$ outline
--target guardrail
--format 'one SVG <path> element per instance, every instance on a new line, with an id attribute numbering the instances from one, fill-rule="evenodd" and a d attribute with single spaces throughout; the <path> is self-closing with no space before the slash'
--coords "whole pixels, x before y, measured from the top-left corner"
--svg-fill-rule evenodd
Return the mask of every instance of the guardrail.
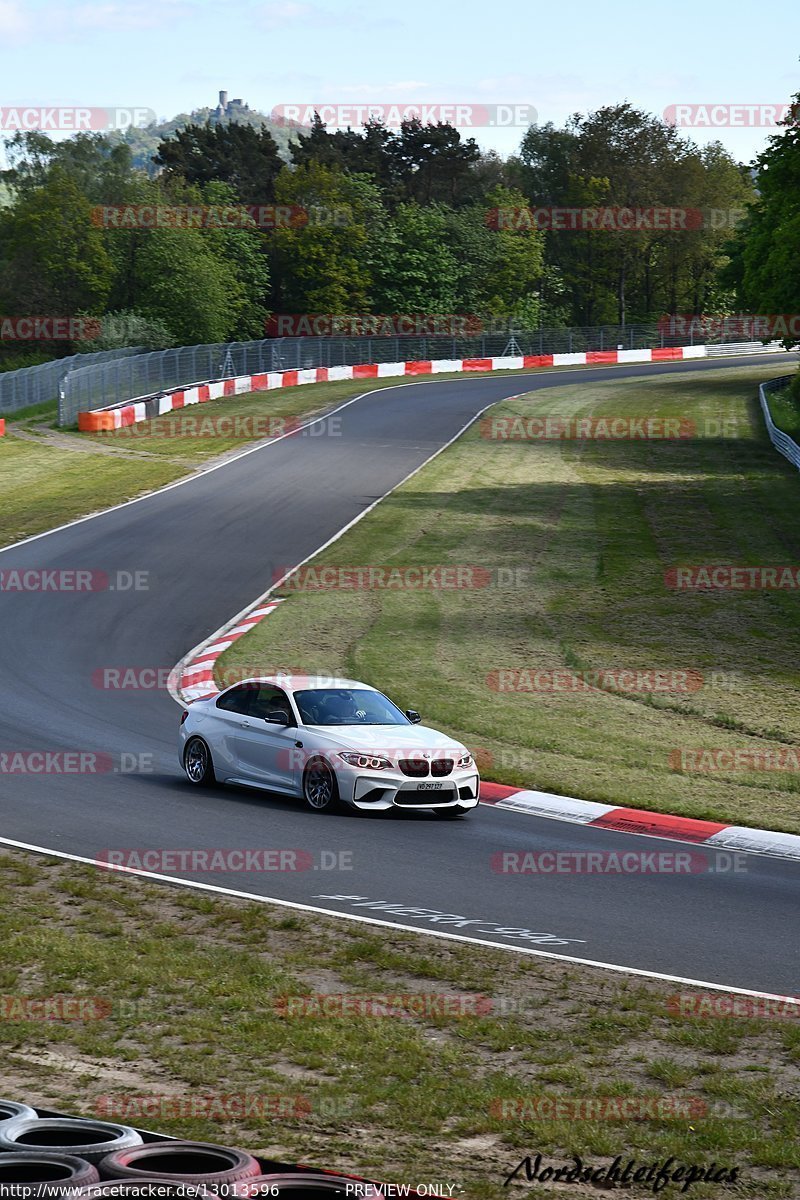
<path id="1" fill-rule="evenodd" d="M 86 432 L 109 432 L 161 416 L 175 409 L 236 395 L 301 385 L 346 380 L 364 380 L 402 376 L 432 376 L 443 373 L 485 372 L 599 364 L 659 362 L 705 357 L 706 346 L 627 350 L 587 351 L 559 354 L 504 356 L 437 360 L 422 360 L 323 367 L 257 373 L 214 380 L 136 398 L 131 402 L 78 413 L 78 428 Z"/>
<path id="2" fill-rule="evenodd" d="M 131 402 L 142 397 L 219 378 L 406 361 L 429 361 L 662 349 L 694 343 L 691 336 L 669 334 L 655 323 L 641 325 L 558 328 L 488 332 L 474 336 L 317 336 L 272 338 L 258 341 L 198 345 L 140 354 L 120 361 L 88 365 L 72 371 L 64 381 L 59 405 L 59 425 L 75 425 L 79 413 Z"/>
<path id="3" fill-rule="evenodd" d="M 708 345 L 708 357 L 714 357 L 733 356 L 743 354 L 756 354 L 772 352 L 785 352 L 785 348 L 781 342 L 774 342 L 766 343 L 760 342 L 739 342 L 737 343 L 717 343 Z"/>
<path id="4" fill-rule="evenodd" d="M 32 367 L 22 368 L 12 371 L 0 371 L 0 414 L 8 414 L 39 404 L 53 402 L 59 399 L 64 379 L 73 371 L 80 368 L 95 365 L 129 356 L 139 356 L 143 351 L 143 347 L 129 347 L 120 349 L 81 354 L 53 360 Z"/>
<path id="5" fill-rule="evenodd" d="M 800 469 L 800 446 L 788 435 L 777 427 L 773 421 L 768 402 L 768 393 L 780 390 L 792 380 L 795 376 L 783 376 L 759 385 L 759 399 L 769 438 L 776 449 L 780 453 L 797 468 Z"/>

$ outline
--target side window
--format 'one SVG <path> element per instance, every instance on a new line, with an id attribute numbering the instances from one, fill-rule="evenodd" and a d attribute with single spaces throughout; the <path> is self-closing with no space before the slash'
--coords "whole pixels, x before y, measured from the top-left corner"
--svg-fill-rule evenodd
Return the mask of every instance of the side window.
<path id="1" fill-rule="evenodd" d="M 245 715 L 249 715 L 251 711 L 251 706 L 256 700 L 253 685 L 241 685 L 225 693 L 216 703 L 217 708 Z"/>
<path id="2" fill-rule="evenodd" d="M 255 717 L 265 718 L 267 713 L 273 710 L 282 710 L 292 719 L 292 710 L 286 695 L 281 689 L 274 686 L 263 686 L 259 690 L 257 695 L 254 699 L 250 713 Z"/>

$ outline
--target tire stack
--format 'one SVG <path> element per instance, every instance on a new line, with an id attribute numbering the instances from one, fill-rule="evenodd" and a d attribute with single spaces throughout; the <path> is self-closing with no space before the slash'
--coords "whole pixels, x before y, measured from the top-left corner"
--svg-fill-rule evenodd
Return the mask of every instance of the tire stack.
<path id="1" fill-rule="evenodd" d="M 332 1200 L 336 1197 L 354 1196 L 352 1184 L 371 1185 L 358 1194 L 365 1200 L 384 1200 L 380 1185 L 364 1178 L 261 1160 L 245 1151 L 216 1144 L 176 1140 L 165 1135 L 144 1134 L 131 1127 L 100 1120 L 43 1115 L 24 1103 L 0 1099 L 0 1200 L 156 1200 L 259 1200 L 285 1196 L 295 1200 Z M 412 1189 L 408 1194 L 413 1198 L 421 1194 Z"/>

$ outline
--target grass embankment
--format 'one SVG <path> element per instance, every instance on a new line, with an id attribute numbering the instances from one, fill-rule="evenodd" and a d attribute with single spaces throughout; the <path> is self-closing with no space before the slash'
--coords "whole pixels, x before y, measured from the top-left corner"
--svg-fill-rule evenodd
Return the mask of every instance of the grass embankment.
<path id="1" fill-rule="evenodd" d="M 767 400 L 772 418 L 778 428 L 796 440 L 800 438 L 800 387 L 796 378 L 793 388 L 787 382 L 786 386 L 767 393 Z"/>
<path id="2" fill-rule="evenodd" d="M 0 906 L 3 1094 L 81 1116 L 130 1114 L 136 1124 L 174 1134 L 244 1146 L 271 1159 L 308 1162 L 405 1183 L 438 1181 L 458 1185 L 454 1195 L 481 1200 L 507 1195 L 580 1197 L 597 1195 L 596 1187 L 576 1185 L 502 1187 L 502 1181 L 526 1154 L 542 1153 L 552 1165 L 565 1165 L 575 1153 L 598 1169 L 619 1154 L 645 1165 L 674 1155 L 679 1162 L 740 1168 L 737 1187 L 695 1183 L 692 1198 L 732 1196 L 762 1200 L 797 1196 L 800 1026 L 798 1019 L 690 1018 L 671 1015 L 669 1000 L 677 985 L 628 979 L 594 970 L 294 912 L 267 904 L 219 899 L 12 851 L 0 857 Z M 484 996 L 493 1002 L 485 1016 L 297 1017 L 280 1016 L 281 997 L 324 993 Z M 636 1119 L 545 1119 L 534 1115 L 543 1102 L 601 1097 L 657 1102 L 693 1116 L 644 1115 Z M 19 997 L 55 997 L 97 997 L 90 1010 L 109 1014 L 90 1020 L 12 1019 Z M 205 1097 L 217 1106 L 218 1117 L 171 1115 Z M 497 1102 L 528 1100 L 526 1114 L 502 1117 Z M 235 1116 L 235 1099 L 249 1103 L 251 1116 Z M 636 1184 L 625 1192 L 637 1199 L 654 1193 Z M 149 1116 L 135 1120 L 136 1104 L 150 1102 Z M 680 1183 L 661 1191 L 663 1198 L 680 1195 Z"/>
<path id="3" fill-rule="evenodd" d="M 492 416 L 653 416 L 693 422 L 694 436 L 670 440 L 507 441 L 488 439 L 477 425 L 313 563 L 394 567 L 478 564 L 492 572 L 491 584 L 467 590 L 332 590 L 299 592 L 218 660 L 219 679 L 285 666 L 364 678 L 479 750 L 486 778 L 582 798 L 800 832 L 800 624 L 798 591 L 683 591 L 667 586 L 664 573 L 679 564 L 800 565 L 800 476 L 770 446 L 755 397 L 758 384 L 775 369 L 765 366 L 574 385 L 516 399 L 492 409 Z M 497 671 L 622 671 L 665 672 L 666 692 L 640 690 L 657 685 L 655 676 L 624 691 L 624 679 L 591 690 L 497 691 Z M 734 770 L 725 756 L 690 757 L 697 750 L 743 751 Z"/>

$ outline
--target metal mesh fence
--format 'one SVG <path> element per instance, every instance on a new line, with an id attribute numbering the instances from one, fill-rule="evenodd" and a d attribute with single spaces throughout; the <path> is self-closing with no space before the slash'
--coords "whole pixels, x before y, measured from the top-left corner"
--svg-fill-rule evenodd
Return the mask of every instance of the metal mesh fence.
<path id="1" fill-rule="evenodd" d="M 6 415 L 34 405 L 54 402 L 59 399 L 59 392 L 63 379 L 72 371 L 78 368 L 95 366 L 108 361 L 141 354 L 141 346 L 84 354 L 80 354 L 13 371 L 0 372 L 0 415 Z"/>
<path id="2" fill-rule="evenodd" d="M 58 422 L 62 425 L 74 424 L 80 411 L 113 405 L 180 386 L 215 379 L 274 371 L 415 360 L 477 358 L 507 355 L 564 353 L 621 348 L 638 349 L 687 344 L 686 335 L 669 336 L 655 324 L 562 329 L 544 328 L 533 331 L 498 332 L 472 337 L 431 336 L 423 337 L 308 337 L 203 345 L 138 354 L 115 360 L 76 366 L 62 380 Z"/>

